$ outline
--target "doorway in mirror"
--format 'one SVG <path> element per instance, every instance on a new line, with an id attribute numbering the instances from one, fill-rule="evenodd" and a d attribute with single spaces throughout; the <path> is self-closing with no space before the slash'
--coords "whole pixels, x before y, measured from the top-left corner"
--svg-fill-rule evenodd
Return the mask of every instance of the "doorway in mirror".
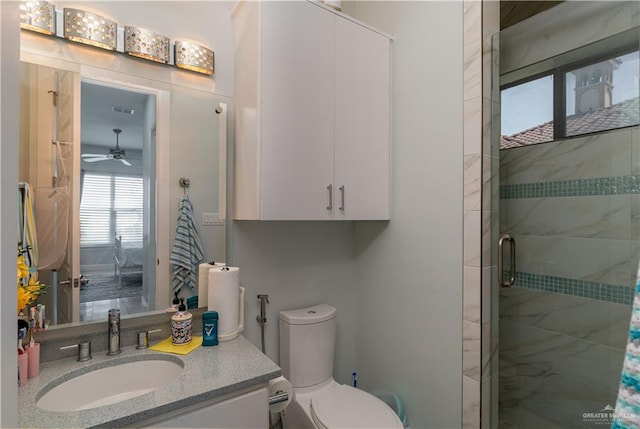
<path id="1" fill-rule="evenodd" d="M 119 308 L 122 315 L 133 314 L 150 310 L 149 305 L 155 292 L 155 267 L 148 263 L 146 256 L 150 244 L 155 242 L 155 229 L 151 223 L 154 218 L 155 154 L 156 96 L 152 94 L 86 80 L 81 83 L 81 127 L 80 198 L 80 269 L 82 280 L 80 290 L 80 321 L 105 321 L 109 308 Z"/>

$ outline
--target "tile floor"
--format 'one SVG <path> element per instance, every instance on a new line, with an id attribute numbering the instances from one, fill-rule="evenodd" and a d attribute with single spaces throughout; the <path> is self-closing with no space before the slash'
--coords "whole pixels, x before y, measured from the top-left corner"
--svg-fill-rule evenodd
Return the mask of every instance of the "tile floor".
<path id="1" fill-rule="evenodd" d="M 80 303 L 80 321 L 106 321 L 107 319 L 108 310 L 112 308 L 119 308 L 121 312 L 121 316 L 131 314 L 147 311 L 142 302 L 142 297 L 132 297 L 128 298 L 120 298 Z"/>

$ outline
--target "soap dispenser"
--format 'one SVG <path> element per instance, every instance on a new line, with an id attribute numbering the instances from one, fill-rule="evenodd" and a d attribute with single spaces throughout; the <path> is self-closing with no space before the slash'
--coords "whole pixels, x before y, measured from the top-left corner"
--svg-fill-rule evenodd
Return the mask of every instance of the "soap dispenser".
<path id="1" fill-rule="evenodd" d="M 174 312 L 178 311 L 180 302 L 180 298 L 178 297 L 178 293 L 180 292 L 174 292 L 174 297 L 172 301 L 172 305 L 169 307 L 168 307 L 166 311 L 169 312 Z"/>
<path id="2" fill-rule="evenodd" d="M 185 345 L 190 343 L 192 339 L 192 314 L 187 311 L 184 302 L 184 298 L 180 298 L 180 303 L 177 312 L 172 317 L 172 344 L 177 345 Z"/>

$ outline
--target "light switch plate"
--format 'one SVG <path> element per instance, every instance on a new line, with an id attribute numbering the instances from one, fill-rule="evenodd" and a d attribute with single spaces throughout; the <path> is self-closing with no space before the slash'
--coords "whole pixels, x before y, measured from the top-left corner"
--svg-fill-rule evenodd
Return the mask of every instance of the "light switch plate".
<path id="1" fill-rule="evenodd" d="M 204 226 L 219 225 L 224 225 L 224 221 L 220 219 L 218 213 L 202 213 L 202 225 Z"/>

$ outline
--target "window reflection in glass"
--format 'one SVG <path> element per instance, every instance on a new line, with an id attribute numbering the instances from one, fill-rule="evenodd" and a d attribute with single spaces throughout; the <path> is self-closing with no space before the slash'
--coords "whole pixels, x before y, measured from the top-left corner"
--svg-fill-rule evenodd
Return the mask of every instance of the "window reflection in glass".
<path id="1" fill-rule="evenodd" d="M 85 173 L 83 179 L 80 215 L 80 240 L 81 246 L 103 245 L 113 245 L 115 235 L 122 236 L 123 242 L 141 242 L 143 237 L 143 182 L 142 177 L 110 174 L 95 174 Z"/>
<path id="2" fill-rule="evenodd" d="M 553 137 L 553 75 L 548 75 L 501 91 L 501 129 L 502 133 L 501 140 L 501 149 L 552 141 Z"/>
<path id="3" fill-rule="evenodd" d="M 565 73 L 566 93 L 566 136 L 574 136 L 635 125 L 639 124 L 639 91 L 638 86 L 639 60 L 639 53 L 636 51 L 625 55 L 615 57 L 577 69 Z"/>

